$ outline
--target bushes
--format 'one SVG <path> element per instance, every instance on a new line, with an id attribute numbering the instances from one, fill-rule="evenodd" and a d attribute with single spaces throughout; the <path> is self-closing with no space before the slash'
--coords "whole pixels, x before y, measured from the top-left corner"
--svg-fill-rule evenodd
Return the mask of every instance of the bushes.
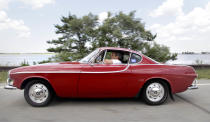
<path id="1" fill-rule="evenodd" d="M 1 71 L 0 74 L 0 82 L 6 82 L 8 76 L 8 72 L 6 71 Z"/>

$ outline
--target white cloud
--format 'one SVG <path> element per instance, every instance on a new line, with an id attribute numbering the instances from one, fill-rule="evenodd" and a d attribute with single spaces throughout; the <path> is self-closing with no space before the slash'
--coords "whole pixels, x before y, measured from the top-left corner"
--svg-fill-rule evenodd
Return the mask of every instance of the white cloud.
<path id="1" fill-rule="evenodd" d="M 33 6 L 31 7 L 34 9 L 41 8 L 46 5 L 49 4 L 51 4 L 55 2 L 55 0 L 19 0 L 22 2 L 27 5 Z"/>
<path id="2" fill-rule="evenodd" d="M 16 31 L 19 38 L 20 37 L 29 37 L 30 35 L 30 29 L 24 24 L 23 20 L 19 20 L 11 19 L 7 16 L 6 12 L 2 11 L 0 11 L 0 31 L 5 30 L 11 29 Z"/>
<path id="3" fill-rule="evenodd" d="M 104 20 L 107 19 L 108 15 L 108 12 L 103 12 L 98 15 L 99 19 L 98 17 L 99 21 L 98 19 L 99 23 L 103 23 Z"/>
<path id="4" fill-rule="evenodd" d="M 176 17 L 175 21 L 164 25 L 158 24 L 153 24 L 150 28 L 153 32 L 157 33 L 157 36 L 156 40 L 160 43 L 165 44 L 171 47 L 172 51 L 177 51 L 179 52 L 184 50 L 187 51 L 210 51 L 210 44 L 209 40 L 210 36 L 210 2 L 208 2 L 208 4 L 204 7 L 203 8 L 199 7 L 194 8 L 193 10 L 186 14 L 182 14 Z"/>
<path id="5" fill-rule="evenodd" d="M 184 12 L 182 12 L 183 0 L 168 0 L 166 1 L 156 9 L 150 13 L 150 16 L 155 17 L 161 16 L 164 15 L 173 15 L 178 16 L 176 15 L 180 15 Z"/>
<path id="6" fill-rule="evenodd" d="M 10 2 L 15 2 L 11 0 L 0 0 L 0 31 L 4 32 L 4 30 L 14 30 L 17 34 L 17 36 L 22 38 L 23 37 L 29 37 L 31 33 L 30 32 L 30 28 L 25 25 L 23 20 L 20 20 L 12 19 L 8 17 L 6 12 L 2 9 L 7 9 Z M 16 0 L 23 3 L 26 5 L 32 6 L 33 9 L 41 8 L 47 4 L 50 4 L 55 2 L 55 0 Z"/>
<path id="7" fill-rule="evenodd" d="M 16 0 L 17 1 L 24 3 L 25 5 L 29 5 L 30 6 L 34 9 L 41 8 L 48 4 L 52 4 L 55 3 L 55 0 Z M 0 10 L 5 9 L 9 8 L 8 7 L 8 5 L 10 2 L 14 2 L 15 0 L 0 0 Z"/>
<path id="8" fill-rule="evenodd" d="M 10 0 L 0 0 L 0 11 L 3 9 L 8 8 L 8 4 Z"/>

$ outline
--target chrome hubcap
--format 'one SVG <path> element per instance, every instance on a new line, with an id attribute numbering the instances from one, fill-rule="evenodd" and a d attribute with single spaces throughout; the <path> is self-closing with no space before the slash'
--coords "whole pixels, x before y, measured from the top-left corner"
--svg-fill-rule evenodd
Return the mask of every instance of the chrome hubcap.
<path id="1" fill-rule="evenodd" d="M 29 90 L 29 96 L 32 101 L 36 103 L 42 103 L 46 101 L 49 95 L 49 92 L 46 86 L 40 83 L 39 83 L 32 85 Z"/>
<path id="2" fill-rule="evenodd" d="M 162 84 L 158 83 L 152 83 L 147 87 L 146 91 L 146 95 L 149 100 L 153 102 L 157 102 L 161 100 L 163 98 L 164 94 L 164 92 L 165 92 L 163 87 Z"/>

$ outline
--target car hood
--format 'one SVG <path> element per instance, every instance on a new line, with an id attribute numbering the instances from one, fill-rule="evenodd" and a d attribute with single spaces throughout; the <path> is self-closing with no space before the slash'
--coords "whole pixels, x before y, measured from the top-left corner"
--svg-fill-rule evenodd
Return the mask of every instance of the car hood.
<path id="1" fill-rule="evenodd" d="M 58 63 L 50 63 L 42 64 L 31 66 L 26 66 L 17 68 L 10 70 L 10 74 L 13 74 L 23 72 L 38 72 L 42 73 L 43 72 L 56 71 L 60 72 L 58 71 L 78 71 L 79 73 L 82 64 L 78 62 L 62 62 Z"/>

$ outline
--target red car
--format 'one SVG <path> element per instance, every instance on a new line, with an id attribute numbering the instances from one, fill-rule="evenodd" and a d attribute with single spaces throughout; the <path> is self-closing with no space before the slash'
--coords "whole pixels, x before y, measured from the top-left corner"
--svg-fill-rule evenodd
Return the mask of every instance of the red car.
<path id="1" fill-rule="evenodd" d="M 54 95 L 61 97 L 80 98 L 132 98 L 141 96 L 147 104 L 156 105 L 164 103 L 168 97 L 170 95 L 187 90 L 189 87 L 193 88 L 197 88 L 196 84 L 192 84 L 197 76 L 194 69 L 189 66 L 169 65 L 161 64 L 138 52 L 128 49 L 107 47 L 97 49 L 79 61 L 77 62 L 69 62 L 53 63 L 31 66 L 17 68 L 9 71 L 9 77 L 5 89 L 24 89 L 24 96 L 27 102 L 33 106 L 46 106 L 51 102 Z"/>

